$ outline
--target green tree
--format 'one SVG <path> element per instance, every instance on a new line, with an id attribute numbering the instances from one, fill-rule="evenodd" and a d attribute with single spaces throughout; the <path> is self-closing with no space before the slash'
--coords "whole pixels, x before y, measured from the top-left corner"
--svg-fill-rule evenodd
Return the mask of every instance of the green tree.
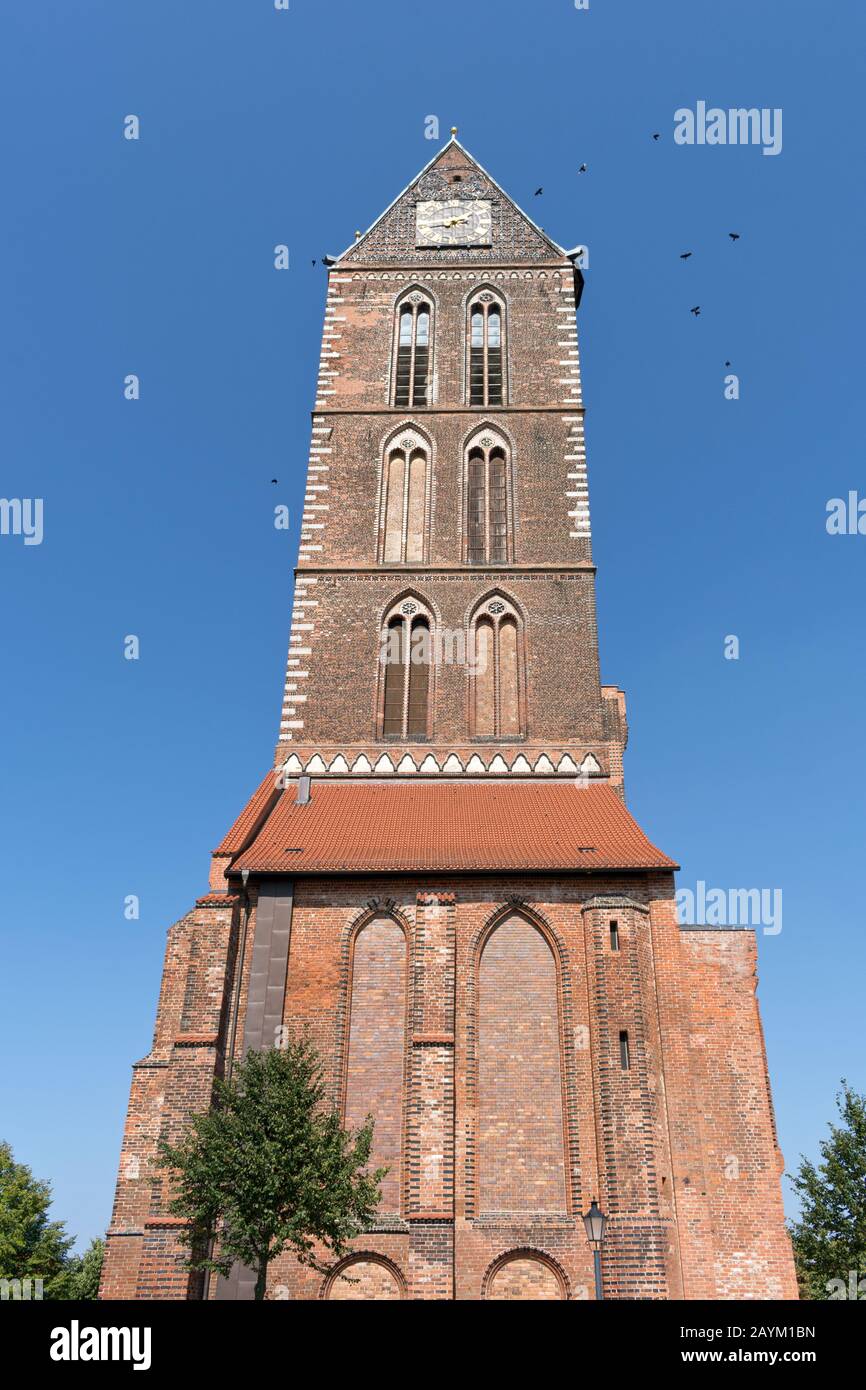
<path id="1" fill-rule="evenodd" d="M 380 1199 L 379 1185 L 387 1169 L 367 1171 L 374 1127 L 371 1117 L 356 1133 L 343 1129 L 338 1112 L 327 1105 L 321 1061 L 306 1039 L 291 1041 L 286 1048 L 247 1053 L 229 1080 L 216 1083 L 213 1109 L 193 1117 L 178 1145 L 161 1142 L 157 1166 L 173 1170 L 175 1193 L 169 1210 L 188 1221 L 184 1235 L 193 1268 L 211 1268 L 227 1276 L 235 1260 L 257 1271 L 255 1299 L 264 1298 L 268 1263 L 289 1248 L 302 1263 L 325 1273 L 329 1265 L 315 1252 L 320 1245 L 332 1261 L 347 1253 L 349 1241 L 369 1224 Z"/>
<path id="2" fill-rule="evenodd" d="M 95 1237 L 82 1255 L 76 1256 L 70 1261 L 68 1289 L 67 1297 L 74 1300 L 91 1301 L 97 1300 L 104 1256 L 104 1241 Z"/>
<path id="3" fill-rule="evenodd" d="M 840 1279 L 847 1289 L 851 1272 L 855 1273 L 855 1282 L 866 1276 L 866 1096 L 858 1093 L 843 1079 L 842 1088 L 836 1099 L 841 1121 L 839 1125 L 830 1124 L 830 1137 L 820 1143 L 822 1161 L 817 1166 L 802 1156 L 797 1175 L 788 1175 L 801 1200 L 801 1219 L 790 1224 L 801 1297 L 821 1301 L 840 1296 L 841 1285 L 831 1282 Z"/>
<path id="4" fill-rule="evenodd" d="M 52 1198 L 50 1182 L 35 1179 L 29 1167 L 15 1162 L 11 1146 L 0 1141 L 0 1279 L 19 1280 L 42 1278 L 44 1298 L 53 1299 L 68 1297 L 70 1272 L 69 1251 L 75 1239 L 66 1233 L 64 1222 L 48 1219 Z"/>

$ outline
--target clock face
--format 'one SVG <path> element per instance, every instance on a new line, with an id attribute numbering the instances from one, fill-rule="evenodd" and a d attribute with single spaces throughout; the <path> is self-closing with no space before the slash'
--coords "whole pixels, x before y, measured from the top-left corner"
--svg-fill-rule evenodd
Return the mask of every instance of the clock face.
<path id="1" fill-rule="evenodd" d="M 461 199 L 447 202 L 437 201 L 419 202 L 416 206 L 416 247 L 487 246 L 491 244 L 492 219 L 490 201 Z"/>

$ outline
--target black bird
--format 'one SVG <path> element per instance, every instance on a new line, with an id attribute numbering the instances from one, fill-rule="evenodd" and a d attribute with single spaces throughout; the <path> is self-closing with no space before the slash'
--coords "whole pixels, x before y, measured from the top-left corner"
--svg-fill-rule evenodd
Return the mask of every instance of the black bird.
<path id="1" fill-rule="evenodd" d="M 691 257 L 693 253 L 690 251 L 685 253 L 681 253 L 680 259 L 685 260 Z"/>
<path id="2" fill-rule="evenodd" d="M 271 483 L 275 485 L 276 483 L 277 485 L 278 481 L 276 478 L 271 478 Z"/>
<path id="3" fill-rule="evenodd" d="M 652 137 L 654 141 L 658 141 L 660 137 L 660 133 L 653 133 Z"/>
<path id="4" fill-rule="evenodd" d="M 732 232 L 729 232 L 729 236 L 731 240 L 735 242 L 736 240 L 740 239 L 740 234 Z"/>
<path id="5" fill-rule="evenodd" d="M 312 259 L 311 263 L 314 267 L 316 264 L 316 259 Z"/>
<path id="6" fill-rule="evenodd" d="M 730 361 L 726 361 L 724 365 L 727 367 L 729 367 L 731 366 L 731 362 Z"/>
<path id="7" fill-rule="evenodd" d="M 540 187 L 535 190 L 535 192 L 534 196 L 539 196 L 543 194 L 543 187 Z"/>
<path id="8" fill-rule="evenodd" d="M 578 173 L 582 173 L 587 171 L 587 166 L 585 163 L 580 166 Z"/>
<path id="9" fill-rule="evenodd" d="M 701 311 L 701 306 L 699 305 L 691 308 L 690 311 L 695 317 L 699 316 Z"/>

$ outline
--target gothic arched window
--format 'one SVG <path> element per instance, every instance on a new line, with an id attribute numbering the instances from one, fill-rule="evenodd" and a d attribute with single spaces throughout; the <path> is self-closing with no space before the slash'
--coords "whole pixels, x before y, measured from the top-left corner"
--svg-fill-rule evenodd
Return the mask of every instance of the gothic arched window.
<path id="1" fill-rule="evenodd" d="M 394 377 L 393 404 L 397 407 L 422 407 L 428 405 L 432 316 L 431 303 L 418 291 L 411 291 L 398 302 L 395 332 L 396 342 Z"/>
<path id="2" fill-rule="evenodd" d="M 491 291 L 483 291 L 471 300 L 469 307 L 469 401 L 470 405 L 489 406 L 503 405 L 505 401 L 504 349 L 505 345 L 505 306 Z"/>
<path id="3" fill-rule="evenodd" d="M 345 1069 L 344 1120 L 349 1127 L 358 1128 L 371 1113 L 375 1122 L 370 1168 L 387 1167 L 389 1171 L 381 1184 L 383 1212 L 398 1213 L 401 1207 L 403 1148 L 403 1096 L 408 964 L 408 944 L 401 925 L 391 917 L 378 915 L 364 925 L 353 940 L 351 954 L 348 1042 Z"/>
<path id="4" fill-rule="evenodd" d="M 428 444 L 416 431 L 404 431 L 387 445 L 383 469 L 380 517 L 380 560 L 385 563 L 410 563 L 423 561 L 426 555 L 428 482 L 430 453 Z"/>
<path id="5" fill-rule="evenodd" d="M 470 699 L 471 733 L 475 737 L 498 738 L 515 738 L 525 735 L 526 720 L 525 714 L 523 633 L 521 620 L 513 606 L 499 595 L 484 599 L 475 612 L 470 627 Z"/>
<path id="6" fill-rule="evenodd" d="M 504 441 L 496 435 L 483 433 L 471 441 L 466 461 L 465 512 L 466 516 L 465 559 L 468 564 L 506 564 L 512 559 L 508 455 Z"/>
<path id="7" fill-rule="evenodd" d="M 564 1136 L 557 964 L 548 941 L 535 926 L 515 912 L 494 928 L 483 946 L 478 969 L 477 1016 L 477 1135 L 478 1207 L 480 1215 L 505 1213 L 562 1214 L 567 1211 L 566 1162 Z"/>
<path id="8" fill-rule="evenodd" d="M 431 614 L 418 602 L 411 598 L 399 602 L 387 616 L 381 634 L 380 661 L 382 670 L 381 733 L 385 739 L 424 741 L 430 736 L 431 720 L 433 624 Z"/>

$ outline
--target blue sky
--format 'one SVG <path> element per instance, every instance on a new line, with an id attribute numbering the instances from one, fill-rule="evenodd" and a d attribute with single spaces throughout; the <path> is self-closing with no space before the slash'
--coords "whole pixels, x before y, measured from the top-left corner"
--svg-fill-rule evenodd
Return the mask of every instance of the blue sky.
<path id="1" fill-rule="evenodd" d="M 299 518 L 325 288 L 319 256 L 341 250 L 433 155 L 424 118 L 434 113 L 561 244 L 591 248 L 580 320 L 603 678 L 627 689 L 631 737 L 626 766 L 629 805 L 653 839 L 682 862 L 681 885 L 782 888 L 783 932 L 760 939 L 760 992 L 782 1144 L 789 1166 L 818 1148 L 841 1076 L 866 1089 L 863 1027 L 864 536 L 828 536 L 826 501 L 866 487 L 861 408 L 864 198 L 861 168 L 864 14 L 854 3 L 596 0 L 582 13 L 568 0 L 365 4 L 213 0 L 206 5 L 43 2 L 4 8 L 0 52 L 4 180 L 0 496 L 44 498 L 44 543 L 0 536 L 5 672 L 0 691 L 3 868 L 0 1135 L 55 1188 L 56 1212 L 84 1242 L 107 1226 L 132 1062 L 149 1049 L 166 930 L 205 887 L 209 853 L 271 761 L 277 730 L 297 536 L 272 527 L 275 500 Z M 783 108 L 783 151 L 674 144 L 674 111 L 697 104 Z M 725 359 L 741 377 L 741 399 L 724 400 Z M 292 270 L 273 270 L 273 246 L 290 246 Z M 125 115 L 141 117 L 140 141 L 122 139 Z M 140 375 L 141 400 L 124 401 L 123 378 Z M 140 637 L 140 661 L 123 660 L 125 635 Z M 725 635 L 740 637 L 740 660 L 723 659 Z M 140 896 L 140 921 L 123 918 L 128 894 Z"/>

